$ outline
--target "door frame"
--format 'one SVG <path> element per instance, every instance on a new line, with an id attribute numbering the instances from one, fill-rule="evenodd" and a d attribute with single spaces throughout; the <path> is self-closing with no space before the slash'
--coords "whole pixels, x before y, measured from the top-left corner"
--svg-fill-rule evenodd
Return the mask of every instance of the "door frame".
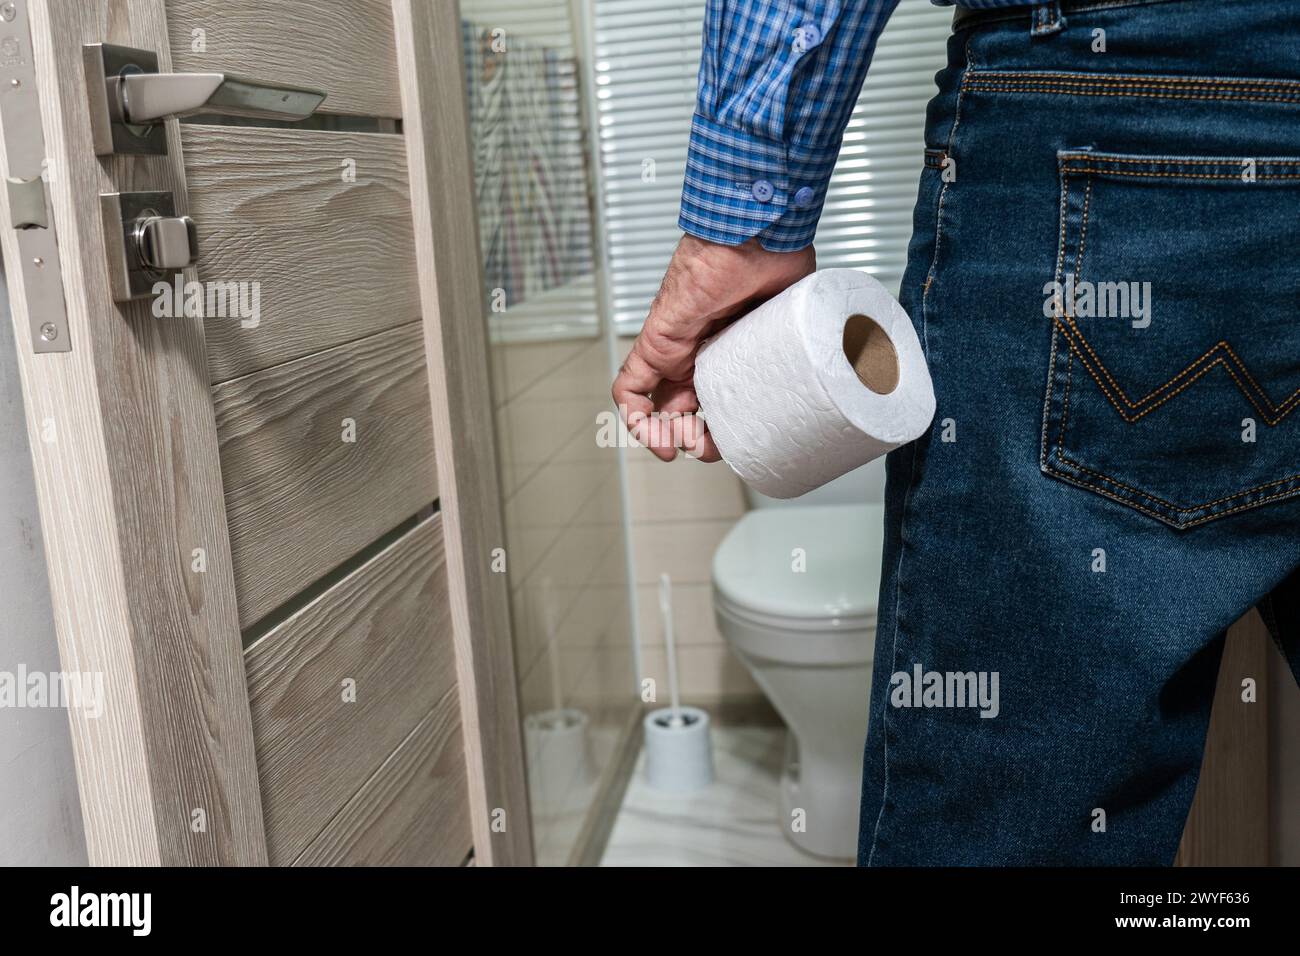
<path id="1" fill-rule="evenodd" d="M 490 382 L 484 288 L 467 111 L 459 3 L 392 0 L 430 389 L 440 499 L 446 548 L 477 865 L 532 865 L 534 860 L 512 635 L 507 574 L 494 571 L 494 553 L 506 554 Z"/>

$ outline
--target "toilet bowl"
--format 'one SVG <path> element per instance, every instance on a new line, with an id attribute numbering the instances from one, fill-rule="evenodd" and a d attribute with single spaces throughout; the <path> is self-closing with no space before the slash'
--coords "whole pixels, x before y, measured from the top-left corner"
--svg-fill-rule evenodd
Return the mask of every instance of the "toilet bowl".
<path id="1" fill-rule="evenodd" d="M 784 832 L 798 847 L 821 857 L 846 858 L 856 853 L 863 750 L 868 715 L 880 571 L 883 512 L 882 504 L 813 504 L 781 507 L 758 507 L 746 513 L 726 536 L 713 559 L 714 607 L 718 628 L 788 726 L 787 751 L 781 782 Z"/>

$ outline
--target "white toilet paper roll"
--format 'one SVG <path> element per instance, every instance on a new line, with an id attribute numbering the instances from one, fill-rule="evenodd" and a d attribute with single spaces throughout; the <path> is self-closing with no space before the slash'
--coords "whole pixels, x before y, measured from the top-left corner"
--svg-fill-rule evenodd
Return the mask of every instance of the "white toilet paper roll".
<path id="1" fill-rule="evenodd" d="M 904 309 L 877 280 L 857 270 L 827 269 L 807 277 L 724 329 L 703 346 L 697 358 L 694 379 L 702 415 L 723 458 L 745 482 L 763 494 L 778 498 L 796 498 L 922 435 L 936 411 L 932 383 L 917 336 Z"/>

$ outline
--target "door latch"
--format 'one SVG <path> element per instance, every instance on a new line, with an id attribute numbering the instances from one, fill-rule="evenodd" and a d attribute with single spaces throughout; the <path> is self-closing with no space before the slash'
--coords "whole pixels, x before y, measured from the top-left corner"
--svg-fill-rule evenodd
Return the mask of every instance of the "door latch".
<path id="1" fill-rule="evenodd" d="M 33 58 L 29 18 L 29 0 L 12 0 L 0 6 L 0 118 L 8 166 L 6 189 L 10 226 L 17 231 L 17 243 L 33 350 L 38 353 L 71 351 L 71 347 L 58 244 L 45 176 L 46 168 L 45 144 Z"/>
<path id="2" fill-rule="evenodd" d="M 158 56 L 151 51 L 99 43 L 82 47 L 96 155 L 125 154 L 163 155 L 167 152 L 164 119 L 203 113 L 298 122 L 312 115 L 327 96 L 323 91 L 246 80 L 223 73 L 159 73 Z"/>
<path id="3" fill-rule="evenodd" d="M 195 224 L 189 216 L 176 216 L 173 194 L 168 191 L 101 194 L 110 281 L 115 301 L 125 301 L 149 296 L 157 282 L 166 281 L 197 259 L 198 245 Z"/>

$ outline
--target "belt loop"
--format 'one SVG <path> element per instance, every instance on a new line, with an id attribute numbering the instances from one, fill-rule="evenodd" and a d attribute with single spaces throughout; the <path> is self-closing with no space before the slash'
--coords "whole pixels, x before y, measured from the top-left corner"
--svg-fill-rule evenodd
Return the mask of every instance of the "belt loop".
<path id="1" fill-rule="evenodd" d="M 1061 31 L 1066 23 L 1061 10 L 1061 0 L 1047 0 L 1036 5 L 1033 9 L 1031 23 L 1031 36 L 1036 37 L 1050 36 Z"/>

